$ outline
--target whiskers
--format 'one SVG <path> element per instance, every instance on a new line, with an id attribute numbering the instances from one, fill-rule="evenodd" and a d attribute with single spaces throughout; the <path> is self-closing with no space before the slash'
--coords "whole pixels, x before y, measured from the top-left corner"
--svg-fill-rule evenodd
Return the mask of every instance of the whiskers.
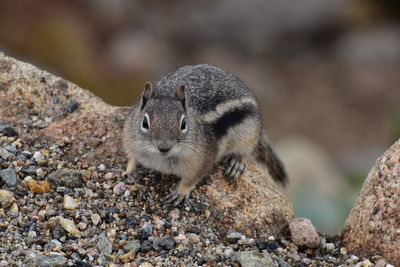
<path id="1" fill-rule="evenodd" d="M 131 150 L 133 153 L 134 154 L 138 155 L 142 154 L 146 154 L 147 153 L 152 152 L 155 150 L 151 143 L 146 142 L 142 140 L 134 141 L 131 145 Z"/>
<path id="2" fill-rule="evenodd" d="M 183 155 L 185 157 L 203 154 L 207 152 L 205 147 L 200 145 L 197 143 L 188 139 L 178 139 L 178 141 L 177 146 Z"/>

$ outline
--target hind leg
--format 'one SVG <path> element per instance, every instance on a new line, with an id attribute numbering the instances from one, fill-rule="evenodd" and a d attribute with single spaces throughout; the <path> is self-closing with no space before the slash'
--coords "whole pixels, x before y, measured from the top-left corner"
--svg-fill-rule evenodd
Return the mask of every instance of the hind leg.
<path id="1" fill-rule="evenodd" d="M 229 178 L 233 180 L 239 177 L 243 174 L 247 167 L 247 165 L 245 161 L 244 160 L 243 156 L 236 154 L 232 154 L 227 157 L 226 162 L 224 174 Z"/>

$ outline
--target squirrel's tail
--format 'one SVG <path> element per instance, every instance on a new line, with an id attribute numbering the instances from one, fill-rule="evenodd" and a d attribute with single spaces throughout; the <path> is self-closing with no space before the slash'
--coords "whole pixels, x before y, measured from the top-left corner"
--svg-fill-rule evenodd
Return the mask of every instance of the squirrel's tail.
<path id="1" fill-rule="evenodd" d="M 267 137 L 264 131 L 262 129 L 258 143 L 255 150 L 255 159 L 260 163 L 265 166 L 268 170 L 273 179 L 284 186 L 288 183 L 288 177 L 284 165 L 275 153 L 270 145 L 267 140 Z"/>

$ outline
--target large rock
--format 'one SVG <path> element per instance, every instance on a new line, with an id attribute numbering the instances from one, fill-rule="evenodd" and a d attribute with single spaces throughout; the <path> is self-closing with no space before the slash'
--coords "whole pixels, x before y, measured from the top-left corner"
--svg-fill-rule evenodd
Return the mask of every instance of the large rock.
<path id="1" fill-rule="evenodd" d="M 376 162 L 364 183 L 361 193 L 346 222 L 343 233 L 343 240 L 345 245 L 349 251 L 358 255 L 366 257 L 379 254 L 385 257 L 391 263 L 397 266 L 400 265 L 400 138 L 396 143 L 389 148 Z"/>
<path id="2" fill-rule="evenodd" d="M 249 236 L 254 236 L 254 232 L 266 232 L 275 236 L 279 236 L 288 229 L 288 222 L 292 219 L 294 214 L 292 205 L 285 196 L 280 192 L 271 178 L 253 164 L 249 164 L 245 174 L 238 179 L 235 184 L 230 184 L 222 174 L 218 172 L 211 176 L 212 183 L 199 188 L 202 193 L 208 197 L 208 201 L 216 213 L 210 217 L 216 219 L 216 223 L 229 231 L 236 231 L 244 233 Z"/>
<path id="3" fill-rule="evenodd" d="M 38 143 L 46 142 L 58 144 L 67 147 L 64 161 L 75 162 L 95 166 L 102 163 L 122 173 L 126 160 L 121 146 L 120 135 L 127 109 L 108 105 L 91 93 L 63 79 L 40 70 L 29 64 L 21 62 L 0 53 L 0 105 L 1 123 L 9 124 L 17 129 L 20 134 L 20 138 L 24 140 L 32 139 Z M 230 185 L 220 172 L 216 172 L 211 178 L 208 183 L 195 190 L 194 197 L 200 199 L 202 203 L 208 202 L 210 214 L 208 223 L 215 224 L 222 232 L 237 231 L 245 233 L 249 236 L 253 236 L 258 232 L 269 233 L 278 236 L 287 231 L 288 222 L 293 216 L 293 208 L 285 196 L 281 193 L 272 180 L 265 173 L 250 163 L 248 170 L 244 176 L 237 180 L 236 185 Z M 163 183 L 155 183 L 159 188 L 163 187 Z"/>
<path id="4" fill-rule="evenodd" d="M 46 141 L 57 143 L 66 143 L 69 147 L 67 155 L 68 159 L 80 158 L 81 162 L 95 165 L 106 159 L 110 162 L 120 161 L 124 158 L 120 144 L 120 133 L 127 108 L 114 107 L 105 103 L 89 91 L 81 89 L 76 85 L 52 74 L 38 69 L 30 64 L 24 63 L 6 56 L 0 51 L 0 122 L 12 125 L 21 134 L 23 139 L 32 139 L 39 143 Z M 85 158 L 80 157 L 82 152 L 87 152 Z"/>

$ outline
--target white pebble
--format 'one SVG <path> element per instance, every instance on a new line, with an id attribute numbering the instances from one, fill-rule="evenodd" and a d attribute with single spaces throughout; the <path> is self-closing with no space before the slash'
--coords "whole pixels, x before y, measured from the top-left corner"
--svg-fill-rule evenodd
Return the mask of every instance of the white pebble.
<path id="1" fill-rule="evenodd" d="M 104 177 L 106 178 L 104 179 L 112 179 L 114 176 L 115 175 L 111 172 L 107 172 Z"/>
<path id="2" fill-rule="evenodd" d="M 374 265 L 367 259 L 363 261 L 356 264 L 355 267 L 371 267 Z"/>
<path id="3" fill-rule="evenodd" d="M 275 239 L 275 237 L 273 236 L 268 236 L 268 240 L 270 241 L 274 241 Z"/>
<path id="4" fill-rule="evenodd" d="M 77 201 L 73 198 L 71 196 L 65 195 L 64 194 L 63 206 L 64 208 L 69 210 L 73 210 L 79 207 L 79 201 Z"/>
<path id="5" fill-rule="evenodd" d="M 105 171 L 106 168 L 104 164 L 100 164 L 98 167 L 99 170 L 101 171 Z"/>
<path id="6" fill-rule="evenodd" d="M 224 250 L 224 255 L 226 258 L 230 258 L 234 251 L 232 248 L 228 248 Z"/>
<path id="7" fill-rule="evenodd" d="M 36 231 L 29 231 L 28 233 L 28 237 L 36 237 L 37 235 Z"/>
<path id="8" fill-rule="evenodd" d="M 43 154 L 40 152 L 38 151 L 33 154 L 33 159 L 34 157 L 35 161 L 45 160 L 45 158 Z"/>
<path id="9" fill-rule="evenodd" d="M 335 249 L 335 245 L 332 243 L 326 243 L 326 248 L 328 252 L 333 252 Z"/>
<path id="10" fill-rule="evenodd" d="M 130 196 L 131 192 L 129 189 L 127 190 L 125 190 L 124 194 L 124 198 L 125 196 L 126 198 Z"/>
<path id="11" fill-rule="evenodd" d="M 100 223 L 100 219 L 101 219 L 99 214 L 95 213 L 91 215 L 91 219 L 93 223 L 95 226 L 98 225 L 99 221 Z"/>
<path id="12" fill-rule="evenodd" d="M 42 177 L 46 175 L 46 173 L 42 168 L 38 168 L 36 171 L 36 175 L 39 177 Z"/>

